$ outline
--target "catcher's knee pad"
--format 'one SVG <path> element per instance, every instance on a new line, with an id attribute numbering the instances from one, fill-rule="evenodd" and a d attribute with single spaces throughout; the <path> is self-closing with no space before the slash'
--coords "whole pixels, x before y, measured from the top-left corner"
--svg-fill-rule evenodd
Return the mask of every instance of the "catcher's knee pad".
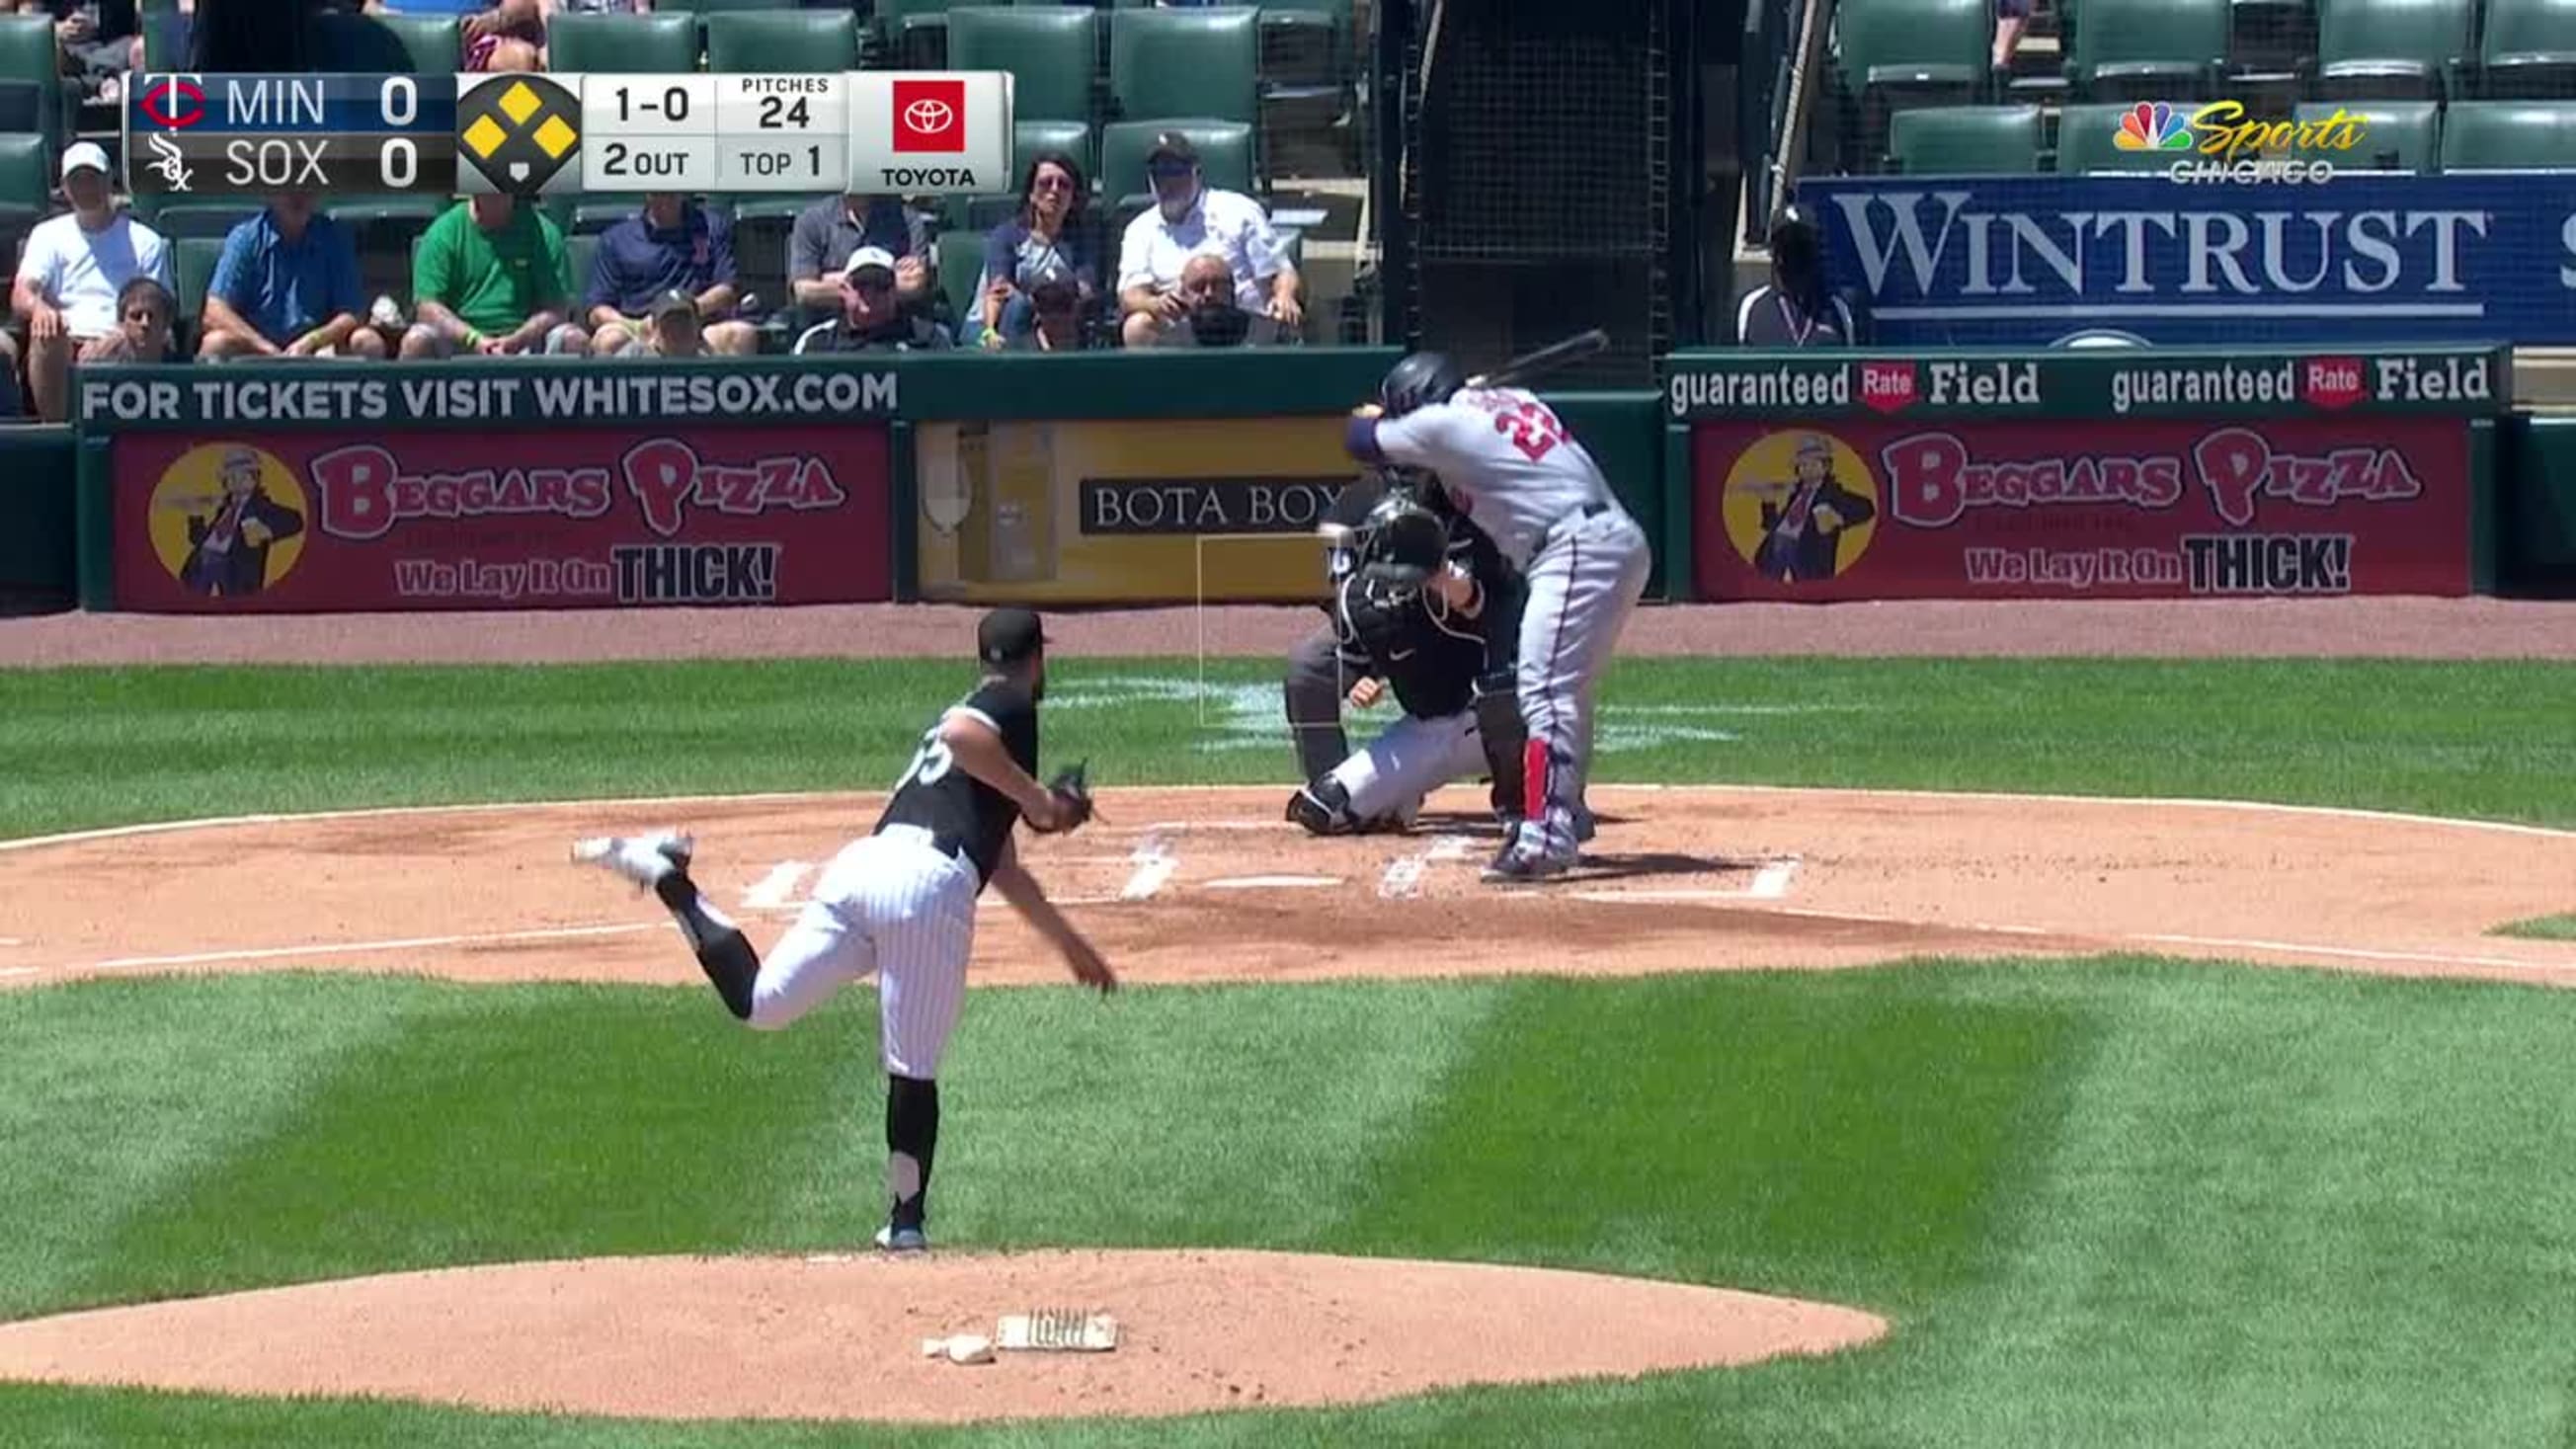
<path id="1" fill-rule="evenodd" d="M 1285 817 L 1318 837 L 1351 834 L 1355 825 L 1350 816 L 1348 793 L 1340 783 L 1326 776 L 1302 787 L 1290 798 Z"/>

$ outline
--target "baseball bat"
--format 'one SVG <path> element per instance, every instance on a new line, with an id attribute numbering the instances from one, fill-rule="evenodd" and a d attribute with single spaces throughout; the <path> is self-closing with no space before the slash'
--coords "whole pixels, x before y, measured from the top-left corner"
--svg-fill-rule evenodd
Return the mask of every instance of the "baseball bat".
<path id="1" fill-rule="evenodd" d="M 1466 386 L 1476 388 L 1515 385 L 1536 378 L 1572 362 L 1598 354 L 1608 348 L 1611 340 L 1604 329 L 1594 328 L 1511 359 L 1492 372 L 1469 377 Z"/>

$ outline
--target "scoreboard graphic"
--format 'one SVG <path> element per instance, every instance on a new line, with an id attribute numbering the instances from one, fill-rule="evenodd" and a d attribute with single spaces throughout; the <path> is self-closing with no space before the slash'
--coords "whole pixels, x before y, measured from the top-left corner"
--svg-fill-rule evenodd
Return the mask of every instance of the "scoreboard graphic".
<path id="1" fill-rule="evenodd" d="M 128 191 L 139 195 L 223 197 L 288 191 L 541 196 L 587 192 L 992 194 L 1012 190 L 1013 92 L 1006 72 L 855 72 L 836 74 L 322 74 L 222 75 L 152 72 L 129 87 L 123 120 Z"/>

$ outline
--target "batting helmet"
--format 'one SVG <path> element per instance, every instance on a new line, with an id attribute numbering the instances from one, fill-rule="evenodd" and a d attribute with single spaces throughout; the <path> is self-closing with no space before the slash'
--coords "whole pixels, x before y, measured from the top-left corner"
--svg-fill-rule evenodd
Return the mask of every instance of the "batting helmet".
<path id="1" fill-rule="evenodd" d="M 1387 416 L 1400 417 L 1424 406 L 1445 401 L 1465 385 L 1465 375 L 1448 355 L 1436 352 L 1414 352 L 1401 359 L 1382 380 L 1378 398 Z"/>

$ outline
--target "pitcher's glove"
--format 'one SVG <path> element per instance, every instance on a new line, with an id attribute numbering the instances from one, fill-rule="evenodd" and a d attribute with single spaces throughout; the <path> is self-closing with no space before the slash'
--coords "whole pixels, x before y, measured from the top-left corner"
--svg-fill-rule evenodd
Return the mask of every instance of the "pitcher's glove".
<path id="1" fill-rule="evenodd" d="M 1068 811 L 1067 820 L 1050 833 L 1070 832 L 1089 822 L 1094 813 L 1094 805 L 1087 783 L 1087 759 L 1061 771 L 1049 782 L 1048 790 Z"/>

